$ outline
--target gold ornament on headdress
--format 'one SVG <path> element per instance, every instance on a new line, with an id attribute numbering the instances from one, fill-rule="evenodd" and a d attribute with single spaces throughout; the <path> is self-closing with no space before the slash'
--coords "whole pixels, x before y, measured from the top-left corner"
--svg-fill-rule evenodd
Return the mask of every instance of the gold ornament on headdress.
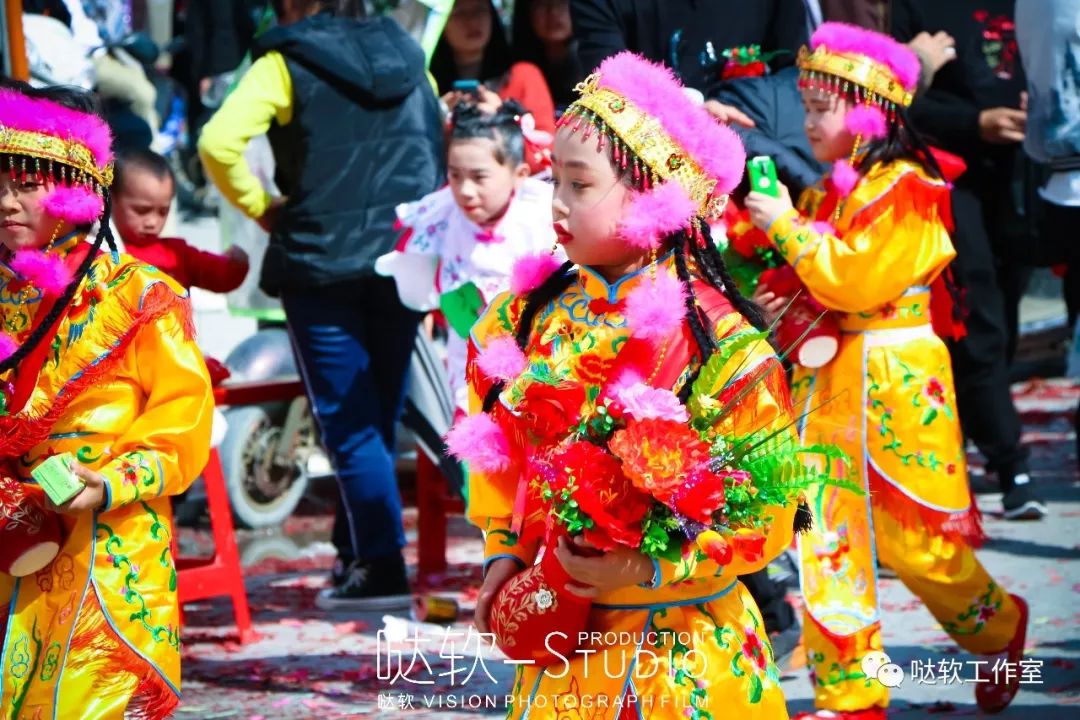
<path id="1" fill-rule="evenodd" d="M 812 82 L 820 81 L 827 77 L 837 78 L 844 82 L 859 86 L 870 93 L 898 106 L 906 107 L 910 105 L 913 99 L 912 93 L 908 91 L 889 67 L 864 55 L 833 52 L 823 45 L 812 51 L 805 46 L 799 52 L 797 62 L 804 78 Z"/>
<path id="2" fill-rule="evenodd" d="M 78 141 L 62 139 L 49 134 L 17 129 L 0 125 L 0 154 L 12 154 L 60 164 L 75 169 L 71 176 L 73 182 L 78 182 L 81 175 L 86 181 L 91 179 L 100 187 L 109 187 L 113 182 L 114 165 L 110 163 L 104 167 L 97 167 L 93 154 L 88 147 Z"/>
<path id="3" fill-rule="evenodd" d="M 566 111 L 566 117 L 577 116 L 600 125 L 602 131 L 609 128 L 644 165 L 641 171 L 649 183 L 653 178 L 663 181 L 676 180 L 698 206 L 698 214 L 710 220 L 718 219 L 722 214 L 726 196 L 714 197 L 717 180 L 709 176 L 703 169 L 665 130 L 659 120 L 641 111 L 632 101 L 608 88 L 599 86 L 599 73 L 593 73 L 574 88 L 580 96 Z M 574 120 L 567 120 L 567 125 L 573 126 Z"/>

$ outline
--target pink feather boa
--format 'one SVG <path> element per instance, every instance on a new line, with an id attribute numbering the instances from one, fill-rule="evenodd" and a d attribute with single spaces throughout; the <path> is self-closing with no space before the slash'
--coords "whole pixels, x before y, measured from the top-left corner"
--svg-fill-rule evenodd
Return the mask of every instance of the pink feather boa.
<path id="1" fill-rule="evenodd" d="M 510 381 L 516 378 L 524 371 L 528 364 L 528 360 L 514 338 L 510 336 L 500 336 L 488 342 L 487 347 L 482 350 L 477 357 L 477 365 L 486 377 L 497 380 Z"/>
<path id="2" fill-rule="evenodd" d="M 627 295 L 625 308 L 623 313 L 633 336 L 652 341 L 664 340 L 681 325 L 685 317 L 687 292 L 682 282 L 669 274 L 666 270 L 661 269 L 654 280 L 645 279 Z"/>
<path id="3" fill-rule="evenodd" d="M 15 353 L 19 347 L 16 341 L 5 333 L 0 332 L 0 362 L 5 361 Z"/>
<path id="4" fill-rule="evenodd" d="M 625 219 L 619 224 L 619 235 L 630 245 L 645 250 L 658 248 L 667 235 L 687 226 L 697 211 L 695 203 L 690 199 L 680 184 L 674 180 L 670 180 L 649 191 L 637 193 L 631 205 L 627 210 Z"/>
<path id="5" fill-rule="evenodd" d="M 470 470 L 481 472 L 500 472 L 510 466 L 509 444 L 504 433 L 491 417 L 483 413 L 463 417 L 458 420 L 445 437 L 449 454 L 468 465 Z"/>
<path id="6" fill-rule="evenodd" d="M 30 98 L 14 90 L 0 89 L 0 125 L 18 130 L 42 133 L 65 140 L 79 142 L 90 150 L 98 167 L 103 168 L 113 160 L 112 145 L 112 134 L 105 121 L 94 115 L 73 110 L 47 100 Z"/>
<path id="7" fill-rule="evenodd" d="M 875 106 L 859 105 L 846 112 L 844 120 L 846 129 L 853 135 L 861 135 L 864 140 L 880 139 L 886 136 L 888 131 L 887 119 L 882 111 Z"/>
<path id="8" fill-rule="evenodd" d="M 888 67 L 909 92 L 915 91 L 921 72 L 921 66 L 915 53 L 902 44 L 883 34 L 856 26 L 838 22 L 824 22 L 814 33 L 811 38 L 811 45 L 813 49 L 823 46 L 834 52 L 864 55 Z"/>
<path id="9" fill-rule="evenodd" d="M 103 199 L 87 186 L 78 185 L 72 186 L 59 185 L 46 196 L 43 201 L 43 207 L 47 213 L 53 217 L 78 225 L 93 223 L 101 217 L 104 210 Z"/>
<path id="10" fill-rule="evenodd" d="M 10 268 L 35 287 L 50 295 L 60 295 L 73 279 L 73 275 L 61 257 L 55 254 L 48 254 L 34 250 L 21 250 L 16 252 L 10 263 Z"/>
<path id="11" fill-rule="evenodd" d="M 688 99 L 682 86 L 671 71 L 662 65 L 651 62 L 632 52 L 624 51 L 604 60 L 598 70 L 600 74 L 599 85 L 608 88 L 624 97 L 645 113 L 659 120 L 664 129 L 689 156 L 703 168 L 708 175 L 718 180 L 714 195 L 728 194 L 736 187 L 741 179 L 746 161 L 746 153 L 740 138 L 733 130 L 719 123 L 704 108 Z"/>
<path id="12" fill-rule="evenodd" d="M 544 252 L 531 255 L 527 255 L 520 258 L 514 264 L 511 272 L 510 289 L 514 295 L 524 295 L 536 289 L 561 266 L 560 260 L 549 253 Z"/>

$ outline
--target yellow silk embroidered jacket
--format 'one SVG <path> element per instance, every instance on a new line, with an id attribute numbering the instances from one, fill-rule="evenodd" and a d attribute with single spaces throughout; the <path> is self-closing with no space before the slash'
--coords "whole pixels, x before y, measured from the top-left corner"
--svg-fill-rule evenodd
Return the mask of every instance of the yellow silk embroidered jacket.
<path id="1" fill-rule="evenodd" d="M 70 647 L 76 626 L 102 626 L 147 666 L 125 669 L 160 683 L 162 697 L 178 697 L 180 684 L 180 642 L 175 569 L 170 545 L 172 526 L 169 496 L 184 491 L 202 469 L 208 457 L 213 400 L 205 363 L 194 342 L 190 306 L 186 291 L 166 275 L 127 256 L 98 255 L 66 311 L 26 404 L 0 417 L 0 468 L 29 483 L 31 469 L 51 455 L 68 452 L 107 479 L 105 506 L 97 512 L 62 516 L 67 535 L 57 558 L 40 573 L 19 579 L 0 573 L 0 605 L 5 619 L 0 697 L 3 718 L 84 718 L 117 717 L 105 708 L 124 708 L 127 699 L 111 696 L 129 691 L 123 685 L 93 682 L 117 670 L 103 667 L 91 674 L 70 669 L 92 664 L 95 646 Z M 23 293 L 19 278 L 0 261 L 0 323 L 19 340 L 29 334 L 41 305 L 40 292 Z M 77 237 L 60 250 L 70 253 L 81 240 Z M 88 613 L 101 613 L 102 618 L 80 617 Z M 15 381 L 13 372 L 0 381 Z"/>

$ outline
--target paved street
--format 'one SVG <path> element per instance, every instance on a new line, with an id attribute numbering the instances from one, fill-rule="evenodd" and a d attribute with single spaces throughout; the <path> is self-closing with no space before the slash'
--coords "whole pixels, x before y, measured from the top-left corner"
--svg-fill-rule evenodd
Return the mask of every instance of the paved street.
<path id="1" fill-rule="evenodd" d="M 324 585 L 333 554 L 327 542 L 332 508 L 317 493 L 279 533 L 240 531 L 241 547 L 248 567 L 247 582 L 260 640 L 242 647 L 231 634 L 229 604 L 223 600 L 189 606 L 186 613 L 184 699 L 178 718 L 264 720 L 298 718 L 345 718 L 406 713 L 448 717 L 504 714 L 501 708 L 454 708 L 451 701 L 507 693 L 512 669 L 489 657 L 483 665 L 497 681 L 492 684 L 479 668 L 464 688 L 448 686 L 445 676 L 435 688 L 379 680 L 377 631 L 384 627 L 382 616 L 327 613 L 314 608 L 314 595 Z M 1001 496 L 990 492 L 978 496 L 991 540 L 979 555 L 995 577 L 1010 590 L 1024 595 L 1032 607 L 1027 651 L 1041 666 L 1002 718 L 1072 719 L 1080 716 L 1080 634 L 1080 548 L 1077 538 L 1080 498 L 1074 437 L 1068 412 L 1076 406 L 1077 392 L 1070 383 L 1032 384 L 1016 389 L 1033 455 L 1035 478 L 1050 504 L 1052 516 L 1039 523 L 1009 523 L 995 516 Z M 927 684 L 912 676 L 912 669 L 945 663 L 966 667 L 960 674 L 972 677 L 971 657 L 958 651 L 920 603 L 896 580 L 882 581 L 885 644 L 890 657 L 908 673 L 905 682 L 895 692 L 891 718 L 978 717 L 971 683 Z M 450 569 L 437 592 L 457 599 L 464 611 L 453 628 L 465 633 L 478 584 L 481 548 L 477 533 L 459 519 L 451 524 Z M 212 299 L 201 298 L 198 316 L 202 343 L 220 358 L 253 327 L 253 322 L 228 318 Z M 791 712 L 809 709 L 810 688 L 803 668 L 787 670 L 783 683 Z M 182 227 L 187 236 L 205 246 L 214 240 L 212 223 Z M 433 675 L 446 674 L 454 661 L 438 658 L 437 644 L 427 654 Z M 182 531 L 182 548 L 207 545 L 206 531 Z M 415 560 L 415 509 L 406 514 L 410 563 Z M 412 709 L 387 709 L 385 704 L 411 693 Z M 424 627 L 418 631 L 440 639 L 442 630 Z M 976 490 L 991 490 L 976 476 Z"/>

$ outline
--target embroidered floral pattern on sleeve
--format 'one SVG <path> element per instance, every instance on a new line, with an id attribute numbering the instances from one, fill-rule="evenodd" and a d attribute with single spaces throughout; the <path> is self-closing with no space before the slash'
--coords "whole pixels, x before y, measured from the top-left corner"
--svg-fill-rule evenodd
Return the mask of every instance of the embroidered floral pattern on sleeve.
<path id="1" fill-rule="evenodd" d="M 121 456 L 110 465 L 118 476 L 121 482 L 119 488 L 114 486 L 110 489 L 118 495 L 112 498 L 111 508 L 141 500 L 144 492 L 152 491 L 162 480 L 158 474 L 157 464 L 150 452 L 134 451 Z"/>

